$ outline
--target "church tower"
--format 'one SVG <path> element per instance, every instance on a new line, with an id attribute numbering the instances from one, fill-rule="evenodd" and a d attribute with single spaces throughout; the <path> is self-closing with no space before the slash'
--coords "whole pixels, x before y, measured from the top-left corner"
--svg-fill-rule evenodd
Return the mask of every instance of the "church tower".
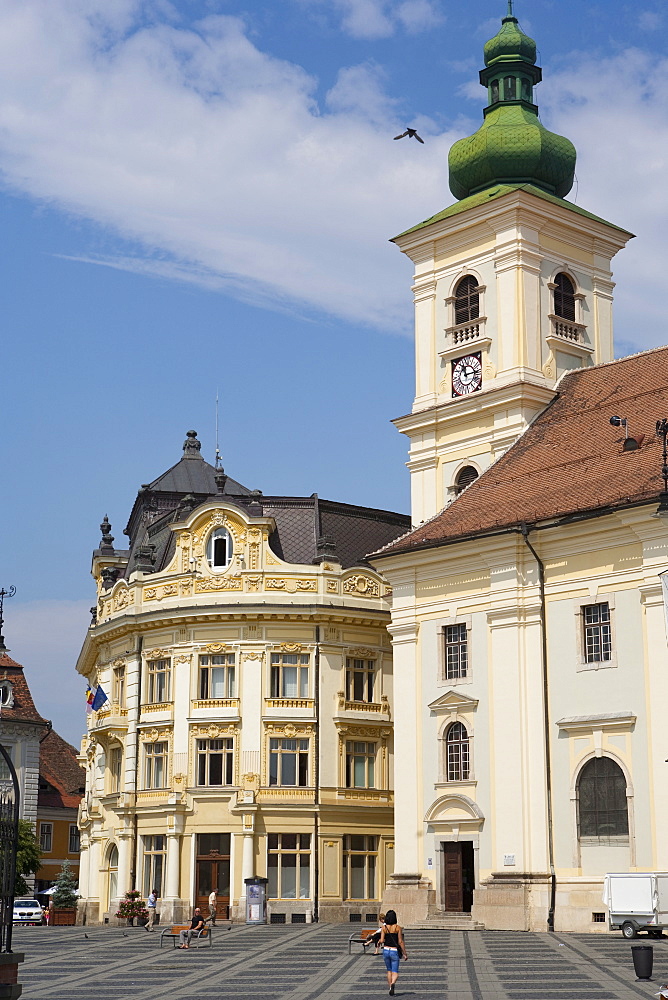
<path id="1" fill-rule="evenodd" d="M 559 378 L 567 371 L 613 359 L 611 259 L 633 235 L 565 200 L 573 185 L 577 152 L 569 140 L 547 130 L 540 122 L 533 92 L 543 75 L 536 63 L 536 43 L 520 30 L 510 2 L 499 33 L 486 43 L 480 81 L 489 95 L 483 123 L 476 133 L 453 144 L 449 155 L 450 188 L 458 202 L 396 237 L 394 241 L 415 263 L 416 393 L 412 412 L 394 422 L 409 438 L 413 522 L 428 520 L 510 447 L 553 397 Z"/>

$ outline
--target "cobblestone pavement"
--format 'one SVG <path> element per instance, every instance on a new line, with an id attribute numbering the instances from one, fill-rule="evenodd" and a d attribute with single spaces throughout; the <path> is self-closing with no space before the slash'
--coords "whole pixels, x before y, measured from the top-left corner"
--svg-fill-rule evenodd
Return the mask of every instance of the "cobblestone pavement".
<path id="1" fill-rule="evenodd" d="M 359 952 L 348 957 L 347 938 L 354 928 L 349 925 L 322 925 L 215 928 L 213 946 L 179 952 L 168 943 L 161 949 L 158 929 L 150 935 L 140 928 L 15 928 L 13 950 L 25 952 L 26 962 L 19 968 L 24 1000 L 200 1000 L 235 998 L 294 1000 L 371 1000 L 388 995 L 382 958 Z M 402 963 L 396 995 L 415 1000 L 488 1000 L 634 1000 L 651 997 L 668 978 L 668 939 L 654 941 L 654 982 L 635 982 L 629 942 L 618 934 L 578 935 L 507 932 L 457 932 L 421 930 L 406 933 L 409 962 Z M 633 943 L 651 943 L 642 938 Z"/>

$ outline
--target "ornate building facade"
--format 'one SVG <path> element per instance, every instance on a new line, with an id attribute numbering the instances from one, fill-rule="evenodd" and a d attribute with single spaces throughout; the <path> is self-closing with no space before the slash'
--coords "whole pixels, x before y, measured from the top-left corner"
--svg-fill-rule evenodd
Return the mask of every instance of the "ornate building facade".
<path id="1" fill-rule="evenodd" d="M 666 698 L 666 645 L 660 575 L 668 564 L 668 532 L 656 509 L 661 485 L 662 443 L 654 424 L 668 414 L 668 349 L 613 362 L 611 259 L 631 235 L 565 200 L 573 181 L 575 149 L 539 124 L 532 88 L 540 79 L 535 47 L 510 12 L 486 47 L 481 80 L 490 98 L 481 130 L 452 147 L 449 173 L 456 204 L 395 239 L 415 263 L 417 383 L 414 411 L 396 423 L 410 437 L 414 530 L 371 558 L 392 586 L 395 718 L 396 858 L 383 903 L 396 906 L 403 923 L 514 929 L 607 930 L 601 883 L 606 872 L 664 870 L 668 867 L 663 835 L 668 811 L 664 771 L 668 748 L 661 712 Z"/>
<path id="2" fill-rule="evenodd" d="M 81 812 L 81 918 L 94 923 L 110 919 L 127 889 L 159 889 L 162 920 L 181 920 L 217 887 L 219 916 L 245 920 L 245 878 L 266 876 L 270 917 L 276 922 L 353 919 L 376 913 L 384 882 L 393 868 L 393 703 L 387 583 L 363 560 L 366 553 L 406 532 L 410 521 L 401 515 L 309 498 L 271 497 L 252 492 L 203 460 L 195 433 L 189 431 L 182 460 L 139 493 L 128 522 L 129 549 L 115 549 L 107 520 L 91 568 L 98 587 L 97 609 L 77 664 L 80 674 L 107 694 L 108 702 L 90 717 L 81 757 L 87 768 L 87 789 Z"/>

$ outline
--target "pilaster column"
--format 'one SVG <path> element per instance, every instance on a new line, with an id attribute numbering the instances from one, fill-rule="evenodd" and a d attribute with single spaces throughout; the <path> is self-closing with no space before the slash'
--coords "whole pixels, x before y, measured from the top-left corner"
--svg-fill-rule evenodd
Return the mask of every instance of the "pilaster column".
<path id="1" fill-rule="evenodd" d="M 418 705 L 420 685 L 417 643 L 418 627 L 414 621 L 403 623 L 393 622 L 388 628 L 392 636 L 395 685 L 394 690 L 394 743 L 396 750 L 394 761 L 395 825 L 395 873 L 422 873 L 422 840 L 423 832 L 422 787 L 423 773 L 421 752 L 422 737 L 420 726 Z"/>
<path id="2" fill-rule="evenodd" d="M 130 847 L 130 833 L 118 836 L 118 876 L 117 887 L 118 897 L 122 898 L 126 892 L 130 887 L 130 860 L 131 856 Z"/>
<path id="3" fill-rule="evenodd" d="M 164 896 L 165 899 L 174 900 L 179 898 L 180 880 L 180 854 L 181 838 L 179 834 L 169 834 L 167 837 L 167 863 L 166 882 Z"/>
<path id="4" fill-rule="evenodd" d="M 88 896 L 89 900 L 99 900 L 101 895 L 100 888 L 101 873 L 100 870 L 100 841 L 93 837 L 90 842 L 89 852 L 89 875 Z"/>
<path id="5" fill-rule="evenodd" d="M 79 868 L 79 893 L 82 899 L 87 899 L 89 890 L 89 868 L 90 864 L 89 847 L 89 840 L 87 835 L 83 834 L 81 838 Z"/>

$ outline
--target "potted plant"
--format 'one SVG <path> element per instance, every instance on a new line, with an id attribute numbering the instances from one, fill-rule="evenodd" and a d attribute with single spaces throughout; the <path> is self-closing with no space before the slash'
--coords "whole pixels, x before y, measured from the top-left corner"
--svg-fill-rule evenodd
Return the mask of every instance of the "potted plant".
<path id="1" fill-rule="evenodd" d="M 136 917 L 138 925 L 146 924 L 148 917 L 148 911 L 138 890 L 131 890 L 126 892 L 123 900 L 121 900 L 119 910 L 115 913 L 116 917 L 121 919 L 126 918 L 131 927 Z"/>
<path id="2" fill-rule="evenodd" d="M 72 871 L 70 862 L 65 860 L 61 869 L 55 881 L 52 896 L 54 906 L 52 918 L 54 925 L 65 926 L 73 926 L 76 921 L 76 909 L 78 897 L 77 888 L 77 881 Z"/>

